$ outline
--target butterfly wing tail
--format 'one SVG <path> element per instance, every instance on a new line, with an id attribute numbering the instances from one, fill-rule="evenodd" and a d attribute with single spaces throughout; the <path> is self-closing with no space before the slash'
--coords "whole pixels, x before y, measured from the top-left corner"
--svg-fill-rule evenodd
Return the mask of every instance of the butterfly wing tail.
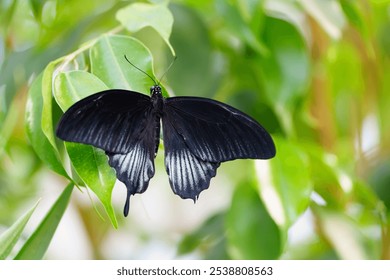
<path id="1" fill-rule="evenodd" d="M 136 145 L 130 152 L 126 154 L 122 154 L 106 153 L 109 157 L 109 162 L 110 166 L 116 170 L 117 178 L 125 184 L 127 189 L 127 194 L 126 201 L 124 209 L 124 215 L 127 216 L 129 211 L 130 200 L 130 196 L 139 193 L 143 193 L 147 188 L 149 184 L 149 180 L 153 177 L 155 172 L 153 159 L 151 153 L 150 153 L 140 145 Z"/>

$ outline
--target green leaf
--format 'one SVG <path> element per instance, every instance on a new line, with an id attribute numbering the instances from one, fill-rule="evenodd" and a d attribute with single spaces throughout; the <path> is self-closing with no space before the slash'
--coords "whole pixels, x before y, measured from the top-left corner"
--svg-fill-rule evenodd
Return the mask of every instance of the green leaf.
<path id="1" fill-rule="evenodd" d="M 311 193 L 313 188 L 310 176 L 309 162 L 307 157 L 302 149 L 298 145 L 277 137 L 273 137 L 277 148 L 276 157 L 268 161 L 256 161 L 256 169 L 258 178 L 260 194 L 270 214 L 278 225 L 282 227 L 287 233 L 287 230 L 309 206 Z"/>
<path id="2" fill-rule="evenodd" d="M 49 166 L 52 170 L 65 177 L 70 179 L 61 162 L 59 158 L 58 152 L 50 143 L 45 135 L 42 130 L 42 115 L 43 109 L 42 86 L 42 79 L 43 75 L 41 73 L 33 83 L 30 88 L 28 95 L 26 110 L 26 128 L 27 136 L 36 153 L 41 160 Z"/>
<path id="3" fill-rule="evenodd" d="M 165 4 L 134 3 L 129 5 L 126 7 L 119 10 L 116 15 L 117 20 L 125 27 L 131 32 L 135 32 L 140 30 L 145 27 L 149 26 L 156 30 L 166 43 L 170 49 L 173 55 L 175 55 L 175 51 L 169 41 L 169 38 L 171 34 L 173 22 L 173 17 L 170 11 Z"/>
<path id="4" fill-rule="evenodd" d="M 58 104 L 63 111 L 65 111 L 71 106 L 78 101 L 88 96 L 103 90 L 107 90 L 108 88 L 102 81 L 95 76 L 87 72 L 81 71 L 70 71 L 59 73 L 56 77 L 54 83 L 54 96 Z"/>
<path id="5" fill-rule="evenodd" d="M 15 258 L 17 260 L 38 260 L 43 258 L 46 251 L 48 247 L 60 221 L 68 205 L 73 188 L 73 184 L 71 182 L 65 189 L 47 214 L 43 220 L 18 253 Z"/>
<path id="6" fill-rule="evenodd" d="M 303 98 L 310 81 L 310 68 L 308 50 L 302 36 L 294 25 L 286 21 L 275 18 L 267 17 L 264 24 L 263 41 L 269 49 L 267 55 L 263 56 L 259 62 L 261 76 L 268 102 L 272 105 L 279 118 L 285 133 L 290 136 L 294 136 L 296 130 L 294 126 L 292 113 L 298 102 Z"/>
<path id="7" fill-rule="evenodd" d="M 108 165 L 108 159 L 104 152 L 91 146 L 67 142 L 65 145 L 74 168 L 78 175 L 83 181 L 97 196 L 103 205 L 113 225 L 116 229 L 118 226 L 114 210 L 111 203 L 111 197 L 116 178 L 114 170 Z"/>
<path id="8" fill-rule="evenodd" d="M 67 151 L 73 166 L 78 175 L 83 181 L 97 196 L 102 203 L 114 227 L 117 228 L 117 222 L 111 202 L 111 195 L 116 179 L 113 169 L 108 165 L 107 158 L 104 152 L 91 146 L 65 142 Z M 69 72 L 61 73 L 55 78 L 55 97 L 59 105 L 64 111 L 76 102 L 85 97 L 100 91 L 106 90 L 107 86 L 95 76 L 89 73 L 80 71 L 73 71 Z"/>
<path id="9" fill-rule="evenodd" d="M 25 226 L 36 208 L 38 204 L 37 202 L 34 207 L 33 207 L 28 211 L 21 217 L 6 231 L 0 236 L 0 260 L 2 260 L 6 259 L 9 255 L 11 251 L 20 237 Z"/>
<path id="10" fill-rule="evenodd" d="M 255 3 L 256 8 L 253 10 L 256 10 L 256 14 L 251 14 L 247 9 L 254 4 L 246 3 L 242 3 L 242 1 L 237 1 L 240 3 L 233 3 L 230 1 L 221 0 L 217 0 L 216 3 L 217 11 L 222 19 L 229 19 L 223 23 L 228 27 L 230 32 L 239 38 L 240 40 L 244 42 L 259 54 L 265 54 L 266 49 L 263 43 L 259 38 L 257 33 L 261 25 L 260 23 L 263 19 L 264 12 L 263 9 L 263 4 L 259 2 Z M 253 15 L 257 15 L 254 18 Z"/>
<path id="11" fill-rule="evenodd" d="M 17 123 L 19 112 L 18 103 L 16 99 L 12 103 L 9 109 L 3 122 L 0 122 L 0 158 L 1 158 L 6 148 L 8 142 Z"/>
<path id="12" fill-rule="evenodd" d="M 261 62 L 262 71 L 264 78 L 264 82 L 266 93 L 271 104 L 282 106 L 289 106 L 290 109 L 295 104 L 296 100 L 304 94 L 309 82 L 309 73 L 310 69 L 308 51 L 302 36 L 294 25 L 286 21 L 275 18 L 267 17 L 264 28 L 263 39 L 269 49 L 268 55 L 263 58 Z"/>
<path id="13" fill-rule="evenodd" d="M 42 113 L 42 130 L 51 144 L 56 151 L 57 149 L 56 142 L 55 138 L 53 125 L 52 106 L 52 98 L 53 98 L 52 94 L 53 82 L 54 72 L 57 64 L 60 59 L 50 62 L 43 72 L 42 83 L 42 96 L 43 100 Z"/>
<path id="14" fill-rule="evenodd" d="M 220 82 L 221 70 L 217 60 L 213 53 L 209 35 L 207 31 L 207 26 L 200 16 L 192 10 L 181 5 L 172 5 L 171 9 L 176 19 L 171 38 L 171 42 L 173 43 L 178 54 L 180 54 L 180 58 L 176 60 L 173 66 L 167 74 L 169 80 L 169 84 L 175 92 L 181 95 L 210 97 L 214 96 Z M 190 87 L 187 85 L 196 85 Z"/>
<path id="15" fill-rule="evenodd" d="M 230 209 L 228 211 L 226 219 L 226 223 L 228 246 L 228 250 L 232 258 L 237 259 L 275 259 L 279 257 L 282 251 L 281 238 L 281 233 L 278 227 L 267 211 L 254 188 L 255 183 L 247 182 L 237 186 Z"/>
<path id="16" fill-rule="evenodd" d="M 178 249 L 178 254 L 181 255 L 187 254 L 195 250 L 200 253 L 202 253 L 205 255 L 205 259 L 227 259 L 226 245 L 225 230 L 224 224 L 225 224 L 225 213 L 219 213 L 212 216 L 207 220 L 197 229 L 183 238 L 179 244 Z"/>
<path id="17" fill-rule="evenodd" d="M 91 49 L 90 51 L 91 63 L 91 72 L 106 84 L 109 88 L 113 88 L 131 90 L 148 94 L 152 82 L 150 78 L 140 71 L 128 63 L 124 57 L 126 55 L 129 60 L 136 66 L 146 72 L 150 76 L 154 77 L 152 60 L 152 56 L 149 50 L 138 40 L 128 36 L 110 35 L 106 35 L 101 37 Z"/>

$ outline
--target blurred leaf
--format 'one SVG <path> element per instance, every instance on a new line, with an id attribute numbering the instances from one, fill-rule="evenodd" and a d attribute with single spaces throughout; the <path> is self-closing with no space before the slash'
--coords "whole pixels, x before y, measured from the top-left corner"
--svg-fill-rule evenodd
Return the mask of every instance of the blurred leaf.
<path id="1" fill-rule="evenodd" d="M 340 0 L 340 5 L 345 15 L 348 19 L 355 27 L 359 29 L 359 31 L 363 33 L 363 35 L 366 35 L 366 27 L 361 16 L 357 7 L 357 1 L 345 0 Z"/>
<path id="2" fill-rule="evenodd" d="M 37 228 L 29 238 L 14 259 L 19 260 L 38 260 L 43 258 L 55 232 L 59 223 L 60 222 L 69 202 L 70 198 L 73 189 L 73 185 L 71 182 L 65 189 Z"/>
<path id="3" fill-rule="evenodd" d="M 329 108 L 334 115 L 337 126 L 337 131 L 341 137 L 348 135 L 355 134 L 355 131 L 351 130 L 351 126 L 359 116 L 358 105 L 362 101 L 365 84 L 364 77 L 364 67 L 360 58 L 359 52 L 354 45 L 347 42 L 340 42 L 330 47 L 328 52 L 327 69 L 328 82 L 331 87 L 331 93 L 333 94 L 331 102 L 333 108 Z M 345 111 L 345 104 L 349 104 L 349 110 Z"/>
<path id="4" fill-rule="evenodd" d="M 111 202 L 111 195 L 116 179 L 114 171 L 108 164 L 107 157 L 104 152 L 89 145 L 82 145 L 82 144 L 66 142 L 65 145 L 73 166 L 79 176 L 83 181 L 97 196 L 104 206 L 109 217 L 114 227 L 117 228 L 117 222 Z M 80 71 L 73 71 L 69 72 L 61 73 L 56 77 L 54 84 L 55 88 L 54 94 L 57 101 L 61 108 L 65 111 L 72 105 L 83 98 L 95 93 L 108 89 L 106 85 L 92 74 Z"/>
<path id="5" fill-rule="evenodd" d="M 205 259 L 226 259 L 228 258 L 225 246 L 226 246 L 226 239 L 224 226 L 225 222 L 225 213 L 220 213 L 211 217 L 206 221 L 198 229 L 184 237 L 179 244 L 178 250 L 178 254 L 181 255 L 190 253 L 196 250 L 205 255 Z"/>
<path id="6" fill-rule="evenodd" d="M 117 20 L 131 32 L 135 32 L 145 27 L 149 26 L 156 30 L 159 34 L 164 40 L 169 47 L 173 55 L 175 56 L 175 52 L 169 41 L 169 36 L 170 38 L 173 22 L 173 17 L 171 13 L 166 4 L 133 3 L 126 7 L 119 10 L 116 16 Z"/>
<path id="7" fill-rule="evenodd" d="M 311 192 L 313 187 L 310 176 L 309 162 L 307 157 L 302 149 L 298 145 L 277 137 L 274 137 L 277 152 L 276 157 L 268 161 L 256 161 L 256 169 L 258 178 L 260 194 L 270 214 L 278 225 L 282 227 L 287 234 L 287 230 L 309 206 Z"/>
<path id="8" fill-rule="evenodd" d="M 295 26 L 286 21 L 275 18 L 267 17 L 265 23 L 263 37 L 264 42 L 270 51 L 261 61 L 262 74 L 264 78 L 264 83 L 269 102 L 275 106 L 293 108 L 298 98 L 303 97 L 309 82 L 310 67 L 307 46 L 302 36 L 298 31 Z"/>
<path id="9" fill-rule="evenodd" d="M 70 179 L 61 162 L 57 151 L 49 142 L 42 130 L 42 125 L 41 127 L 42 119 L 43 106 L 42 89 L 42 80 L 43 74 L 40 74 L 36 79 L 31 86 L 28 94 L 28 98 L 26 108 L 26 125 L 27 135 L 30 142 L 38 156 L 41 160 L 45 163 L 53 170 L 59 174 L 69 179 Z"/>
<path id="10" fill-rule="evenodd" d="M 21 235 L 25 226 L 29 220 L 34 211 L 38 204 L 37 202 L 33 207 L 22 216 L 6 231 L 0 236 L 0 260 L 3 260 L 7 258 Z"/>
<path id="11" fill-rule="evenodd" d="M 331 37 L 335 39 L 339 39 L 342 35 L 342 30 L 346 24 L 346 20 L 342 10 L 340 6 L 339 1 L 335 0 L 329 0 L 325 1 L 321 0 L 298 0 L 301 4 L 312 17 L 315 20 L 319 23 L 322 27 Z"/>
<path id="12" fill-rule="evenodd" d="M 390 211 L 390 187 L 389 189 L 390 183 L 390 160 L 387 160 L 387 161 L 379 163 L 377 167 L 373 170 L 368 179 L 369 182 L 373 189 L 377 195 L 385 205 L 388 211 Z"/>
<path id="13" fill-rule="evenodd" d="M 181 5 L 172 5 L 171 8 L 175 18 L 175 24 L 173 28 L 171 39 L 177 53 L 178 58 L 173 66 L 167 74 L 170 86 L 177 95 L 199 96 L 208 97 L 214 96 L 219 86 L 221 77 L 220 76 L 222 65 L 212 53 L 212 47 L 207 29 L 206 23 L 202 21 L 199 15 L 186 7 Z"/>
<path id="14" fill-rule="evenodd" d="M 143 73 L 128 63 L 124 57 L 126 55 L 127 57 L 133 64 L 147 73 L 154 78 L 152 56 L 149 50 L 138 40 L 128 36 L 110 35 L 112 36 L 105 35 L 100 38 L 90 51 L 91 63 L 91 72 L 101 80 L 110 88 L 131 90 L 148 94 L 153 81 Z M 164 90 L 162 94 L 167 93 Z"/>
<path id="15" fill-rule="evenodd" d="M 318 218 L 318 222 L 322 232 L 327 240 L 331 243 L 333 247 L 341 259 L 353 259 L 357 260 L 368 259 L 377 259 L 380 255 L 372 255 L 372 250 L 370 250 L 368 245 L 369 239 L 363 234 L 361 226 L 344 213 L 316 206 L 312 208 Z"/>
<path id="16" fill-rule="evenodd" d="M 0 19 L 1 27 L 3 27 L 7 28 L 12 19 L 16 8 L 18 3 L 18 1 L 1 1 L 0 6 Z"/>
<path id="17" fill-rule="evenodd" d="M 221 18 L 226 19 L 230 19 L 224 21 L 230 32 L 239 38 L 243 42 L 244 42 L 259 54 L 263 54 L 267 51 L 263 43 L 258 36 L 258 32 L 260 31 L 260 22 L 263 18 L 264 13 L 262 8 L 262 3 L 258 2 L 249 4 L 249 2 L 245 4 L 240 1 L 236 1 L 239 3 L 233 3 L 230 1 L 220 0 L 216 0 L 216 7 L 217 11 Z M 256 9 L 253 9 L 257 12 L 253 14 L 249 14 L 248 6 L 256 5 Z"/>
<path id="18" fill-rule="evenodd" d="M 0 158 L 1 158 L 5 150 L 5 149 L 14 129 L 17 124 L 17 120 L 19 113 L 18 103 L 15 100 L 11 105 L 3 122 L 2 124 L 0 120 Z"/>
<path id="19" fill-rule="evenodd" d="M 228 249 L 230 256 L 235 259 L 277 259 L 280 255 L 282 251 L 281 238 L 281 233 L 278 227 L 267 211 L 263 203 L 254 189 L 254 183 L 248 182 L 238 185 L 234 194 L 231 206 L 227 213 L 226 222 Z"/>
<path id="20" fill-rule="evenodd" d="M 31 7 L 35 17 L 39 20 L 41 19 L 43 7 L 44 7 L 45 2 L 49 2 L 48 1 L 42 0 L 30 0 Z M 16 0 L 15 2 L 17 2 Z"/>

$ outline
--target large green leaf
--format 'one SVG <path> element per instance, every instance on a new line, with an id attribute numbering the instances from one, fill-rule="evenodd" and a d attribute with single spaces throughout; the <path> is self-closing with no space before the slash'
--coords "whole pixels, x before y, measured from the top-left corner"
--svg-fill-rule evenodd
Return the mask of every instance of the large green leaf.
<path id="1" fill-rule="evenodd" d="M 278 225 L 280 225 L 287 234 L 287 230 L 308 207 L 313 186 L 310 177 L 309 160 L 301 148 L 297 145 L 274 136 L 274 138 L 277 149 L 276 157 L 268 161 L 256 161 L 256 167 L 259 185 L 260 194 L 270 214 Z"/>
<path id="2" fill-rule="evenodd" d="M 0 260 L 3 260 L 7 258 L 18 240 L 25 226 L 29 220 L 34 211 L 38 204 L 37 202 L 33 207 L 22 216 L 6 231 L 0 236 Z"/>
<path id="3" fill-rule="evenodd" d="M 21 260 L 38 260 L 43 258 L 61 219 L 68 205 L 73 188 L 73 184 L 71 182 L 65 189 L 37 228 L 26 242 L 14 259 Z"/>
<path id="4" fill-rule="evenodd" d="M 152 56 L 149 50 L 138 40 L 128 36 L 110 35 L 106 35 L 101 37 L 91 49 L 90 51 L 91 63 L 91 72 L 104 82 L 109 88 L 114 88 L 132 90 L 148 94 L 150 87 L 154 82 L 146 75 L 128 63 L 124 57 L 126 55 L 130 62 L 143 71 L 144 71 L 154 78 Z"/>
<path id="5" fill-rule="evenodd" d="M 66 143 L 66 148 L 74 168 L 78 175 L 83 181 L 97 196 L 104 206 L 109 217 L 114 227 L 118 227 L 114 211 L 111 202 L 111 195 L 116 179 L 114 171 L 109 166 L 107 162 L 107 157 L 104 152 L 91 146 L 74 143 Z M 101 91 L 106 90 L 107 86 L 95 76 L 89 73 L 80 71 L 63 72 L 57 76 L 55 82 L 55 97 L 59 105 L 64 111 L 81 99 L 94 93 Z"/>
<path id="6" fill-rule="evenodd" d="M 264 15 L 263 5 L 262 1 L 257 1 L 252 3 L 241 1 L 234 1 L 216 0 L 216 11 L 222 17 L 220 18 L 229 19 L 224 21 L 224 25 L 229 28 L 230 35 L 236 36 L 240 39 L 239 43 L 244 42 L 259 54 L 263 54 L 265 52 L 265 48 L 258 35 Z"/>
<path id="7" fill-rule="evenodd" d="M 228 251 L 233 259 L 275 259 L 279 257 L 282 251 L 281 232 L 277 225 L 268 213 L 263 203 L 255 190 L 255 183 L 251 182 L 246 182 L 237 186 L 233 198 L 232 205 L 228 211 L 226 219 L 226 223 L 228 246 Z"/>
<path id="8" fill-rule="evenodd" d="M 169 47 L 173 55 L 175 55 L 175 52 L 169 41 L 169 36 L 170 38 L 173 22 L 173 17 L 170 11 L 165 3 L 161 4 L 133 3 L 124 8 L 119 10 L 116 15 L 117 20 L 130 31 L 134 32 L 138 31 L 143 28 L 149 26 L 156 30 L 166 43 Z"/>
<path id="9" fill-rule="evenodd" d="M 35 151 L 40 159 L 45 163 L 53 170 L 59 174 L 68 178 L 70 178 L 64 168 L 59 158 L 58 152 L 51 144 L 46 136 L 43 132 L 41 123 L 42 123 L 43 104 L 42 91 L 42 81 L 43 73 L 36 78 L 36 79 L 31 86 L 28 95 L 26 110 L 26 129 L 28 138 Z"/>
<path id="10" fill-rule="evenodd" d="M 182 5 L 172 5 L 171 9 L 175 17 L 175 24 L 172 33 L 171 40 L 174 45 L 178 55 L 178 58 L 173 66 L 167 74 L 169 80 L 169 84 L 178 95 L 199 96 L 210 97 L 214 96 L 218 88 L 221 79 L 220 75 L 222 71 L 222 65 L 218 63 L 217 58 L 213 53 L 210 37 L 206 24 L 199 15 L 192 10 Z"/>
<path id="11" fill-rule="evenodd" d="M 263 39 L 269 50 L 268 54 L 264 56 L 261 62 L 261 67 L 264 78 L 264 83 L 267 95 L 270 103 L 276 106 L 290 106 L 287 108 L 292 108 L 298 98 L 303 96 L 308 85 L 309 81 L 309 72 L 310 68 L 309 61 L 308 52 L 305 41 L 295 26 L 288 22 L 277 18 L 267 17 L 264 28 Z"/>

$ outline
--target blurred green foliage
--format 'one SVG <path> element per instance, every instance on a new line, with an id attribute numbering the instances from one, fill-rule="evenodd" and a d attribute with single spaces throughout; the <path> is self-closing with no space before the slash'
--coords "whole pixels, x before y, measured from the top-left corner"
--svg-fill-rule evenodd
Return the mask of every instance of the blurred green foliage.
<path id="1" fill-rule="evenodd" d="M 390 122 L 390 52 L 390 1 L 314 0 L 233 0 L 109 1 L 43 0 L 15 1 L 0 1 L 0 224 L 11 229 L 0 238 L 0 251 L 9 253 L 16 240 L 5 237 L 10 232 L 20 235 L 31 211 L 18 220 L 21 211 L 27 211 L 45 184 L 57 183 L 60 191 L 69 183 L 87 187 L 97 196 L 113 226 L 146 244 L 163 239 L 156 230 L 125 228 L 126 222 L 113 213 L 123 205 L 112 204 L 114 173 L 108 166 L 104 154 L 94 148 L 59 141 L 54 134 L 54 128 L 63 110 L 83 97 L 106 88 L 123 88 L 148 93 L 151 82 L 149 78 L 129 65 L 123 58 L 124 53 L 144 71 L 159 78 L 172 60 L 172 54 L 176 53 L 178 59 L 162 81 L 165 95 L 189 95 L 213 98 L 241 109 L 259 121 L 275 137 L 277 156 L 269 161 L 238 161 L 219 168 L 218 177 L 227 178 L 233 189 L 231 200 L 218 213 L 212 212 L 193 229 L 181 232 L 170 244 L 175 248 L 177 258 L 191 257 L 210 259 L 390 259 Z M 121 258 L 103 247 L 113 230 L 109 222 L 96 218 L 93 202 L 85 207 L 73 201 L 92 245 L 93 258 Z M 28 238 L 23 252 L 39 252 L 39 256 L 28 253 L 26 258 L 42 258 L 51 239 L 46 233 L 55 231 L 67 201 L 62 194 L 34 233 Z M 42 238 L 48 240 L 42 248 L 27 247 Z M 156 158 L 157 173 L 165 172 L 160 158 Z M 199 199 L 208 200 L 207 191 Z M 129 252 L 128 257 L 143 257 Z M 132 226 L 136 219 L 129 217 Z M 172 235 L 165 231 L 168 240 Z"/>

